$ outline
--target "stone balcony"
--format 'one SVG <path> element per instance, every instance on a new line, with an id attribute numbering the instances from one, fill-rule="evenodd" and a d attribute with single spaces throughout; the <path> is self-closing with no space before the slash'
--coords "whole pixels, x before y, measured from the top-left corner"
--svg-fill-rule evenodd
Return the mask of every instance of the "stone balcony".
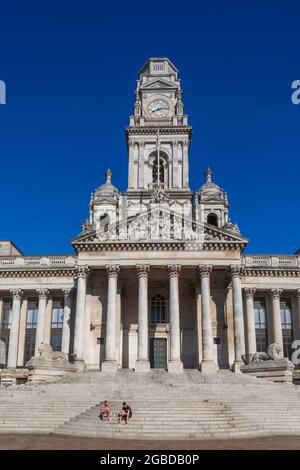
<path id="1" fill-rule="evenodd" d="M 242 264 L 244 267 L 255 268 L 300 268 L 300 256 L 296 255 L 244 255 L 242 258 Z"/>

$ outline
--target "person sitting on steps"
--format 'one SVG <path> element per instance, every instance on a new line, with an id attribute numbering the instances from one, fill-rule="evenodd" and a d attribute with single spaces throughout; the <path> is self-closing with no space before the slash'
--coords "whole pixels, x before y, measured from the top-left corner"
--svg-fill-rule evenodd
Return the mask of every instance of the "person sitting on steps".
<path id="1" fill-rule="evenodd" d="M 127 424 L 129 419 L 132 417 L 132 411 L 130 406 L 125 402 L 123 402 L 123 405 L 121 413 L 118 414 L 118 423 L 122 422 L 120 421 L 125 421 L 125 424 Z"/>
<path id="2" fill-rule="evenodd" d="M 108 421 L 110 420 L 111 410 L 111 405 L 109 404 L 107 400 L 104 400 L 106 401 L 100 403 L 100 414 L 99 416 L 100 420 Z"/>

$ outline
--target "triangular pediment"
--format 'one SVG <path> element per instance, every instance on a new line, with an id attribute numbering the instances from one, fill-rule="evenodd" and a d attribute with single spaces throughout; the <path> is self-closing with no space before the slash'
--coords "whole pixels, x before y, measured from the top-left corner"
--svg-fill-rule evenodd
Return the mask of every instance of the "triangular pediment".
<path id="1" fill-rule="evenodd" d="M 159 79 L 152 81 L 149 83 L 141 85 L 140 88 L 141 90 L 158 89 L 168 89 L 173 90 L 178 88 L 176 85 L 169 82 L 163 79 L 159 78 Z"/>
<path id="2" fill-rule="evenodd" d="M 249 241 L 238 233 L 228 230 L 221 229 L 205 223 L 199 223 L 187 216 L 171 211 L 167 206 L 158 204 L 157 207 L 153 207 L 151 211 L 147 211 L 131 217 L 124 221 L 108 226 L 106 229 L 96 230 L 91 227 L 84 231 L 71 242 L 76 249 L 84 245 L 86 249 L 94 244 L 101 245 L 124 243 L 134 245 L 138 248 L 142 244 L 147 244 L 149 245 L 165 243 L 174 245 L 174 243 L 180 244 L 184 248 L 185 245 L 196 244 L 199 249 L 212 249 L 214 245 L 218 249 L 227 249 L 229 248 L 242 250 Z"/>

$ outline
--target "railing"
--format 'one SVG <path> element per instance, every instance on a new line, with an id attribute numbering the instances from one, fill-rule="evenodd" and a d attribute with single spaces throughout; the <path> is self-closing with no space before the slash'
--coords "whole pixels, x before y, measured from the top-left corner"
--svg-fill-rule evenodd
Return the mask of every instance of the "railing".
<path id="1" fill-rule="evenodd" d="M 34 268 L 41 267 L 74 267 L 76 260 L 76 256 L 70 255 L 60 255 L 56 256 L 52 255 L 50 256 L 32 256 L 24 257 L 18 256 L 0 257 L 0 269 L 7 268 L 23 268 L 30 267 Z"/>
<path id="2" fill-rule="evenodd" d="M 244 255 L 242 259 L 242 264 L 246 267 L 260 267 L 281 268 L 300 268 L 300 256 L 294 255 Z"/>

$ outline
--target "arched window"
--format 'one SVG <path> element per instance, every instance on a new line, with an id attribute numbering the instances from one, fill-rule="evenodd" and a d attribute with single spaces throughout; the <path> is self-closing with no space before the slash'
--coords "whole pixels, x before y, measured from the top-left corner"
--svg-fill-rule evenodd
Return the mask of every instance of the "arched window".
<path id="1" fill-rule="evenodd" d="M 166 315 L 165 300 L 163 296 L 159 295 L 156 295 L 152 297 L 151 306 L 151 323 L 165 323 L 166 321 Z"/>
<path id="2" fill-rule="evenodd" d="M 159 173 L 158 170 L 158 158 L 156 157 L 154 161 L 152 173 L 152 179 L 153 183 L 164 183 L 165 179 L 165 171 L 164 162 L 162 158 L 159 159 Z"/>
<path id="3" fill-rule="evenodd" d="M 212 213 L 210 213 L 207 217 L 207 223 L 216 227 L 218 227 L 218 218 L 216 214 Z"/>
<path id="4" fill-rule="evenodd" d="M 108 228 L 110 220 L 109 215 L 107 213 L 103 213 L 105 214 L 101 215 L 99 220 L 100 222 L 100 230 L 104 229 L 105 233 L 108 229 Z"/>

